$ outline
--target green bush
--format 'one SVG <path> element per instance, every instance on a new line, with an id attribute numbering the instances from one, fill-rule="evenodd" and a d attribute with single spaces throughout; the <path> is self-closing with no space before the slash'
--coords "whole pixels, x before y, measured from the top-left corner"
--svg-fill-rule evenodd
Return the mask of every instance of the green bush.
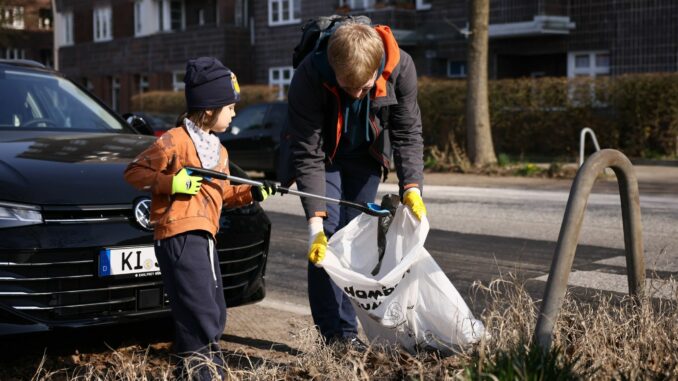
<path id="1" fill-rule="evenodd" d="M 131 98 L 132 104 L 133 111 L 143 111 L 178 115 L 185 110 L 185 101 L 183 92 L 166 91 L 155 91 L 136 95 Z M 243 85 L 241 88 L 241 100 L 236 107 L 236 111 L 245 107 L 251 104 L 277 100 L 277 89 L 266 85 Z"/>
<path id="2" fill-rule="evenodd" d="M 644 75 L 625 75 L 616 79 L 612 96 L 613 107 L 617 114 L 616 118 L 620 129 L 620 146 L 635 156 L 650 157 L 658 155 L 670 155 L 676 152 L 676 139 L 678 135 L 678 74 L 646 74 Z"/>
<path id="3" fill-rule="evenodd" d="M 594 130 L 602 148 L 617 148 L 630 156 L 662 157 L 675 155 L 678 132 L 678 74 L 646 74 L 642 75 L 627 75 L 614 78 L 604 77 L 595 79 L 585 78 L 568 79 L 563 78 L 515 79 L 490 81 L 489 88 L 491 125 L 496 152 L 519 156 L 577 157 L 579 148 L 579 135 L 582 128 L 589 127 Z M 466 139 L 465 114 L 466 81 L 441 79 L 422 78 L 419 82 L 419 101 L 424 129 L 424 140 L 426 145 L 435 145 L 441 150 L 450 145 L 449 138 L 464 148 Z"/>

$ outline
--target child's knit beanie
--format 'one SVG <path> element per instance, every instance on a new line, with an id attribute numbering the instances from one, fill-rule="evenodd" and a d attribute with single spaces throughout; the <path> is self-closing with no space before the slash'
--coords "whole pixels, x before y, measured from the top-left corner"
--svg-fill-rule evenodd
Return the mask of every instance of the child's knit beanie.
<path id="1" fill-rule="evenodd" d="M 240 91 L 235 74 L 221 63 L 218 59 L 211 57 L 200 57 L 188 61 L 186 65 L 186 71 L 184 80 L 185 86 L 185 93 L 186 103 L 188 111 L 192 111 L 210 109 L 214 109 L 240 101 Z"/>

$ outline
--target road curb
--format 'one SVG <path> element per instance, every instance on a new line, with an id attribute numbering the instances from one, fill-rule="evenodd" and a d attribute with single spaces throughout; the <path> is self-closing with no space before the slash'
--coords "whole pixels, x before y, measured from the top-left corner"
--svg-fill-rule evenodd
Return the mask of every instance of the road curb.
<path id="1" fill-rule="evenodd" d="M 649 159 L 635 158 L 629 159 L 633 165 L 654 166 L 678 167 L 678 160 L 657 160 Z"/>

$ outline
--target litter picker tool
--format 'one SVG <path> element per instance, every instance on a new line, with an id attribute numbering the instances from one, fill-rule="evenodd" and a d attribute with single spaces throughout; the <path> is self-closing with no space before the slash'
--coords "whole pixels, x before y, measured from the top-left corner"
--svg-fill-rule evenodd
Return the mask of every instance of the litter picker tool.
<path id="1" fill-rule="evenodd" d="M 379 217 L 391 216 L 391 212 L 386 209 L 382 209 L 377 203 L 361 203 L 337 199 L 278 186 L 277 189 L 281 194 L 287 193 L 301 197 L 317 199 L 353 208 L 372 216 Z M 191 174 L 200 175 L 206 178 L 212 177 L 217 179 L 228 180 L 235 183 L 257 186 L 264 186 L 265 184 L 261 182 L 234 176 L 221 172 L 202 168 L 190 167 L 185 168 Z"/>

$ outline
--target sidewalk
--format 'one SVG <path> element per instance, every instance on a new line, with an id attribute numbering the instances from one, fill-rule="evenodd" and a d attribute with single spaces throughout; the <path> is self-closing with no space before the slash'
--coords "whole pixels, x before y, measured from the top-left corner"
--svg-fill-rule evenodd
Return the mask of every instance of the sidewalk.
<path id="1" fill-rule="evenodd" d="M 424 185 L 440 185 L 474 187 L 525 189 L 536 190 L 569 191 L 574 179 L 558 179 L 516 176 L 493 176 L 469 174 L 427 172 L 424 176 Z M 678 197 L 678 167 L 668 166 L 635 165 L 636 175 L 639 183 L 640 195 L 673 196 Z M 619 189 L 615 176 L 597 179 L 592 192 L 599 193 L 618 193 Z M 397 177 L 393 171 L 389 176 L 387 183 L 397 183 Z"/>

